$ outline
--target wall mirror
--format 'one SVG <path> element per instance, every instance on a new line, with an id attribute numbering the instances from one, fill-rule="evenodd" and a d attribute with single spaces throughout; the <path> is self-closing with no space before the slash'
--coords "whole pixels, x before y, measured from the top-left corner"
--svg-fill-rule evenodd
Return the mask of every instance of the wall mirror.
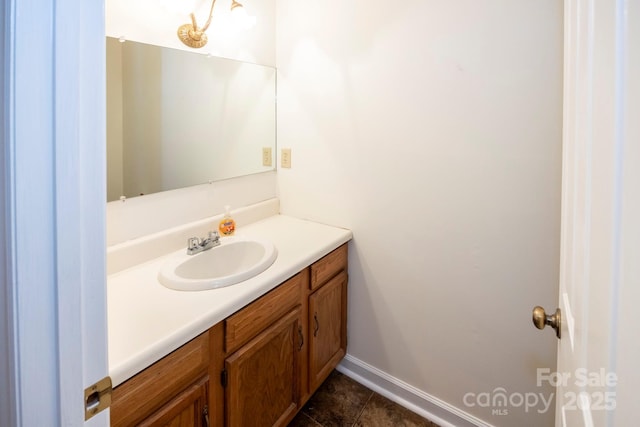
<path id="1" fill-rule="evenodd" d="M 275 68 L 174 49 L 128 41 L 121 43 L 116 39 L 107 36 L 107 201 L 117 200 L 122 196 L 131 197 L 267 171 L 275 170 L 276 118 L 276 72 Z M 266 162 L 263 153 L 270 148 L 271 160 Z"/>

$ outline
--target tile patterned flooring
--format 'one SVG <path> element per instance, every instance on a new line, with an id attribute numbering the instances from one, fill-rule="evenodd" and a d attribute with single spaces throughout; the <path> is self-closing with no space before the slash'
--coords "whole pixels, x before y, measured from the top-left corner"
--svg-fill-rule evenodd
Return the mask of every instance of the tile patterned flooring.
<path id="1" fill-rule="evenodd" d="M 294 419 L 287 427 L 400 427 L 438 427 L 437 425 L 423 418 L 390 400 L 372 391 L 348 377 L 334 370 Z"/>

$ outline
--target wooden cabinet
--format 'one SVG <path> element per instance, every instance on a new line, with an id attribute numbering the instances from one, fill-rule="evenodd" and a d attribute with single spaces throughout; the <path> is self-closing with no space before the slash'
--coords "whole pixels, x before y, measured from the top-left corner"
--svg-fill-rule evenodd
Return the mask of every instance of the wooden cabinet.
<path id="1" fill-rule="evenodd" d="M 299 354 L 302 346 L 300 321 L 301 313 L 299 306 L 280 319 L 226 359 L 225 364 L 226 375 L 228 379 L 225 387 L 226 425 L 231 427 L 250 426 L 286 426 L 299 410 L 299 381 L 300 373 Z"/>
<path id="2" fill-rule="evenodd" d="M 347 262 L 348 256 L 346 243 L 310 266 L 310 275 L 308 305 L 308 328 L 309 332 L 308 367 L 308 381 L 309 393 L 313 393 L 321 384 L 340 361 L 346 353 L 347 339 Z"/>
<path id="3" fill-rule="evenodd" d="M 347 248 L 345 244 L 199 336 L 114 389 L 112 399 L 111 426 L 129 426 L 134 425 L 184 427 L 224 426 L 235 427 L 264 426 L 286 426 L 346 353 L 347 279 Z"/>
<path id="4" fill-rule="evenodd" d="M 310 289 L 314 290 L 323 285 L 330 279 L 340 272 L 347 270 L 348 255 L 347 250 L 347 244 L 344 244 L 310 266 L 311 273 L 310 282 Z"/>
<path id="5" fill-rule="evenodd" d="M 208 416 L 208 395 L 207 391 L 208 381 L 206 377 L 189 387 L 138 425 L 148 427 L 152 426 L 175 427 L 209 427 Z"/>
<path id="6" fill-rule="evenodd" d="M 300 304 L 302 291 L 308 279 L 308 271 L 304 270 L 257 300 L 253 302 L 224 320 L 225 328 L 225 352 L 229 354 L 234 352 L 262 331 Z"/>
<path id="7" fill-rule="evenodd" d="M 309 352 L 309 383 L 312 390 L 317 389 L 344 356 L 346 352 L 347 282 L 347 274 L 344 270 L 327 283 L 314 292 L 309 298 L 309 323 L 310 327 Z"/>
<path id="8" fill-rule="evenodd" d="M 300 403 L 300 389 L 304 346 L 303 313 L 302 297 L 308 282 L 309 272 L 305 269 L 278 287 L 234 314 L 225 320 L 225 357 L 223 371 L 223 379 L 225 414 L 225 425 L 230 427 L 249 426 L 285 426 L 297 413 Z"/>
<path id="9" fill-rule="evenodd" d="M 209 334 L 205 332 L 114 389 L 112 395 L 111 426 L 154 425 L 164 425 L 192 427 L 202 425 L 195 423 L 201 421 L 207 400 L 209 356 Z M 184 422 L 189 422 L 189 414 L 181 412 L 189 412 L 193 409 L 192 419 L 196 421 L 192 425 Z"/>

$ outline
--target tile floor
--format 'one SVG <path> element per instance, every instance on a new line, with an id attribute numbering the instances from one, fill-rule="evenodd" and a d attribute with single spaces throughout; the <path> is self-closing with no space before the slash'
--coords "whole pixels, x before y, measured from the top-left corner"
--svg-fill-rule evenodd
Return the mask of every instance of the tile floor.
<path id="1" fill-rule="evenodd" d="M 437 425 L 400 406 L 386 398 L 372 391 L 337 371 L 333 371 L 328 378 L 310 399 L 304 407 L 288 427 L 400 427 L 438 427 Z"/>

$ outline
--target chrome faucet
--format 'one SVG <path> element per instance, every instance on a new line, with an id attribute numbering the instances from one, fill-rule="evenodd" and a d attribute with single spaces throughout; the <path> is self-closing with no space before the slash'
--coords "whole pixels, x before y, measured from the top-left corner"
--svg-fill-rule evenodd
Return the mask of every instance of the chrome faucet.
<path id="1" fill-rule="evenodd" d="M 196 237 L 192 237 L 188 239 L 187 255 L 193 255 L 199 253 L 220 245 L 220 234 L 216 231 L 210 231 L 207 237 L 202 239 Z"/>

